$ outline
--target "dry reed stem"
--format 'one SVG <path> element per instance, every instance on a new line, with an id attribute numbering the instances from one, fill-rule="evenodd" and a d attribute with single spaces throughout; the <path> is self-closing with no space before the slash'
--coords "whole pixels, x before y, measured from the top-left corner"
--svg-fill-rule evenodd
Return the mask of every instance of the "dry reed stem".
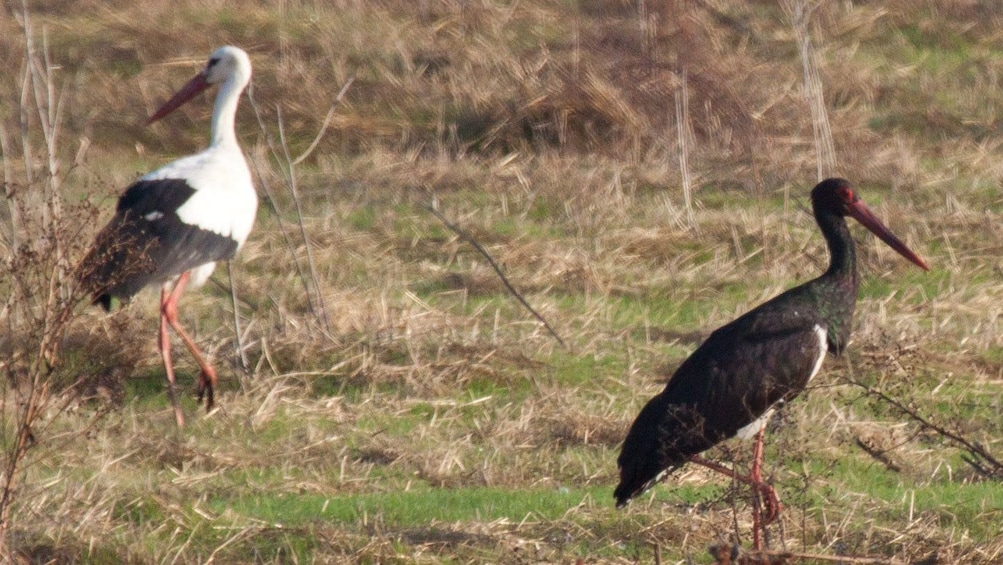
<path id="1" fill-rule="evenodd" d="M 675 109 L 677 136 L 679 156 L 679 163 L 685 208 L 687 216 L 687 222 L 692 230 L 698 231 L 693 209 L 692 194 L 692 185 L 688 163 L 691 140 L 689 121 L 689 93 L 686 78 L 685 68 L 682 73 L 680 90 L 675 95 Z"/>
<path id="2" fill-rule="evenodd" d="M 793 27 L 803 67 L 804 85 L 804 96 L 811 112 L 817 162 L 817 180 L 820 181 L 835 174 L 837 167 L 837 162 L 824 94 L 816 54 L 809 31 L 809 22 L 812 12 L 818 7 L 818 3 L 811 0 L 784 0 L 783 5 Z"/>

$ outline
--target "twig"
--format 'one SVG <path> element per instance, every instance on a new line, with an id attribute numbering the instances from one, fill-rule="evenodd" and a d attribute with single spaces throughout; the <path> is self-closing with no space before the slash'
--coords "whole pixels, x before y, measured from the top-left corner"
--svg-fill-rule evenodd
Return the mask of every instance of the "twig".
<path id="1" fill-rule="evenodd" d="M 423 206 L 436 217 L 447 227 L 463 239 L 472 245 L 489 263 L 511 294 L 531 313 L 540 321 L 556 340 L 560 343 L 562 347 L 569 348 L 564 341 L 553 328 L 521 295 L 512 285 L 503 273 L 498 265 L 487 251 L 471 236 L 464 230 L 451 222 L 441 214 L 433 204 Z"/>
<path id="2" fill-rule="evenodd" d="M 295 172 L 295 167 L 309 156 L 318 145 L 328 127 L 335 110 L 354 81 L 354 77 L 350 77 L 335 98 L 321 127 L 310 146 L 294 160 L 289 153 L 281 116 L 281 108 L 277 108 L 280 143 L 282 159 L 265 125 L 257 104 L 253 96 L 253 90 L 249 90 L 248 97 L 261 130 L 265 135 L 266 142 L 275 161 L 286 163 L 284 174 L 296 207 L 299 227 L 307 255 L 307 261 L 311 276 L 308 280 L 301 266 L 290 237 L 282 221 L 277 204 L 260 170 L 257 171 L 268 199 L 276 213 L 283 236 L 293 256 L 295 266 L 303 283 L 308 303 L 312 312 L 319 315 L 326 331 L 330 332 L 330 323 L 321 290 L 311 245 L 303 221 L 301 202 L 298 193 Z"/>
<path id="3" fill-rule="evenodd" d="M 336 97 L 331 106 L 317 135 L 311 144 L 292 164 L 297 165 L 307 158 L 315 149 L 318 146 L 326 131 L 337 107 L 348 90 L 356 78 L 353 76 L 348 79 Z"/>
<path id="4" fill-rule="evenodd" d="M 935 423 L 915 409 L 879 390 L 850 378 L 850 383 L 863 389 L 867 394 L 887 403 L 903 414 L 907 416 L 925 429 L 929 429 L 961 446 L 972 456 L 962 458 L 982 475 L 998 478 L 1003 478 L 1003 463 L 993 456 L 988 450 L 978 443 L 966 438 L 958 432 Z"/>
<path id="5" fill-rule="evenodd" d="M 304 222 L 301 200 L 299 194 L 294 162 L 289 153 L 288 143 L 285 134 L 281 107 L 276 106 L 280 145 L 287 165 L 286 174 L 286 179 L 296 210 L 299 229 L 305 248 L 307 259 L 307 263 L 311 276 L 311 280 L 317 303 L 319 307 L 321 320 L 326 331 L 330 333 L 330 323 L 324 299 L 320 288 L 318 272 L 316 268 L 312 246 Z"/>
<path id="6" fill-rule="evenodd" d="M 855 440 L 856 444 L 865 452 L 873 458 L 884 465 L 885 467 L 894 472 L 901 472 L 901 467 L 893 461 L 886 455 L 886 451 L 877 448 L 864 441 L 861 437 L 856 437 Z"/>
<path id="7" fill-rule="evenodd" d="M 233 271 L 232 262 L 227 260 L 227 271 L 229 279 L 230 293 L 234 319 L 235 341 L 235 353 L 245 376 L 250 376 L 249 363 L 242 342 L 242 334 L 240 325 L 239 304 Z"/>
<path id="8" fill-rule="evenodd" d="M 307 277 L 301 266 L 299 258 L 296 253 L 296 249 L 285 223 L 282 218 L 282 215 L 266 177 L 260 167 L 255 160 L 252 160 L 252 165 L 255 169 L 262 188 L 265 193 L 267 200 L 275 214 L 280 232 L 287 247 L 291 255 L 299 278 L 303 285 L 308 306 L 311 312 L 316 312 L 312 294 Z"/>
<path id="9" fill-rule="evenodd" d="M 899 560 L 874 557 L 863 557 L 831 555 L 797 552 L 762 552 L 768 557 L 785 557 L 789 559 L 820 561 L 834 562 L 847 564 L 870 565 L 897 565 L 905 562 Z"/>

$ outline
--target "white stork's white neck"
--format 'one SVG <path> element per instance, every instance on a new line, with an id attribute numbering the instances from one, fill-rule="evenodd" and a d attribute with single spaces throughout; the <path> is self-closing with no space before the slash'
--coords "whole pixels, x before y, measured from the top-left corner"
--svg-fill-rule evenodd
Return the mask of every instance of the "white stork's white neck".
<path id="1" fill-rule="evenodd" d="M 217 94 L 212 117 L 210 147 L 218 147 L 225 146 L 238 147 L 235 131 L 235 117 L 241 93 L 248 82 L 250 77 L 239 68 L 228 77 L 221 86 Z"/>

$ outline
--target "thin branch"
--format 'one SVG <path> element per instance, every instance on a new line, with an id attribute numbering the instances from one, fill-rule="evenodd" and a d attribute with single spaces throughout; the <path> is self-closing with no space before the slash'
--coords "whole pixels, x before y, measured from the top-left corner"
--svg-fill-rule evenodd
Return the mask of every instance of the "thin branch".
<path id="1" fill-rule="evenodd" d="M 311 144 L 292 164 L 297 165 L 307 158 L 315 149 L 319 144 L 327 129 L 336 109 L 354 81 L 354 76 L 348 79 L 336 97 L 331 106 L 317 135 Z"/>
<path id="2" fill-rule="evenodd" d="M 287 233 L 280 220 L 280 226 L 293 255 L 297 270 L 304 285 L 311 311 L 318 315 L 325 331 L 330 332 L 330 322 L 325 303 L 320 287 L 318 274 L 311 244 L 303 220 L 302 206 L 298 191 L 295 167 L 310 155 L 319 143 L 327 129 L 334 112 L 350 86 L 355 81 L 352 76 L 338 93 L 317 135 L 311 144 L 296 160 L 290 155 L 282 119 L 281 108 L 277 107 L 279 138 L 280 142 L 278 148 L 268 133 L 257 104 L 253 97 L 253 91 L 249 91 L 248 96 L 261 130 L 265 135 L 266 142 L 273 157 L 279 163 L 285 162 L 285 166 L 282 171 L 296 207 L 299 229 L 307 253 L 307 264 L 311 277 L 307 279 Z M 265 186 L 267 196 L 278 216 L 280 216 L 277 204 L 267 186 Z M 259 178 L 264 179 L 259 170 Z"/>
<path id="3" fill-rule="evenodd" d="M 860 437 L 856 437 L 855 442 L 862 450 L 874 459 L 881 463 L 892 472 L 901 472 L 902 470 L 901 466 L 894 462 L 886 455 L 887 451 L 879 449 L 865 441 Z"/>
<path id="4" fill-rule="evenodd" d="M 245 376 L 250 376 L 249 363 L 242 342 L 242 335 L 240 323 L 239 304 L 234 276 L 233 275 L 233 266 L 231 261 L 226 261 L 229 281 L 231 301 L 233 312 L 235 336 L 235 349 L 236 357 Z"/>
<path id="5" fill-rule="evenodd" d="M 923 428 L 931 430 L 964 448 L 971 455 L 963 459 L 981 474 L 997 478 L 1003 478 L 1003 463 L 991 454 L 987 449 L 977 442 L 967 439 L 959 432 L 933 422 L 914 408 L 880 390 L 850 378 L 850 383 L 863 389 L 868 395 L 888 404 L 917 423 Z"/>
<path id="6" fill-rule="evenodd" d="M 317 302 L 319 306 L 321 320 L 326 331 L 330 332 L 330 323 L 324 299 L 319 284 L 319 278 L 312 246 L 304 222 L 301 200 L 299 196 L 297 179 L 295 171 L 295 165 L 290 155 L 284 129 L 281 107 L 276 106 L 280 143 L 287 166 L 286 173 L 286 180 L 295 205 L 300 234 L 304 244 L 307 257 L 307 262 Z"/>
<path id="7" fill-rule="evenodd" d="M 263 172 L 255 160 L 251 161 L 268 202 L 275 214 L 280 232 L 282 234 L 284 242 L 290 253 L 299 278 L 303 285 L 308 307 L 312 313 L 316 311 L 306 274 L 303 270 L 290 235 L 269 184 Z"/>
<path id="8" fill-rule="evenodd" d="M 313 313 L 317 312 L 310 286 L 307 276 L 302 267 L 291 237 L 283 219 L 277 202 L 273 194 L 266 176 L 255 158 L 251 161 L 269 203 L 275 213 L 280 231 L 292 257 L 298 276 L 303 286 L 309 309 Z M 248 88 L 248 99 L 257 119 L 259 126 L 271 153 L 277 158 L 278 153 L 273 144 L 272 138 L 267 129 L 257 103 L 253 95 L 253 88 Z"/>
<path id="9" fill-rule="evenodd" d="M 451 222 L 441 214 L 433 204 L 423 206 L 443 223 L 448 228 L 470 244 L 486 259 L 509 291 L 536 319 L 540 321 L 555 339 L 560 343 L 562 347 L 569 348 L 565 342 L 543 316 L 538 313 L 523 297 L 512 285 L 503 273 L 501 269 L 484 247 L 464 230 Z"/>

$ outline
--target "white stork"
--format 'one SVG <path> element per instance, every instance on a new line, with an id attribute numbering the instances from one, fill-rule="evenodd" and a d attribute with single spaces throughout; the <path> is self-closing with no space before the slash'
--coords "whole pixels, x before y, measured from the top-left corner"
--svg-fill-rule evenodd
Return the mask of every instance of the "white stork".
<path id="1" fill-rule="evenodd" d="M 251 62 L 245 50 L 225 45 L 212 53 L 205 68 L 193 78 L 149 118 L 148 124 L 160 119 L 212 85 L 220 84 L 212 116 L 210 145 L 204 151 L 179 159 L 143 176 L 129 187 L 119 199 L 115 216 L 97 237 L 92 249 L 82 264 L 81 279 L 96 302 L 110 310 L 112 297 L 127 299 L 149 285 L 161 285 L 160 325 L 158 346 L 168 379 L 168 389 L 178 426 L 184 426 L 184 419 L 176 397 L 168 327 L 173 328 L 199 365 L 198 403 L 205 396 L 207 411 L 213 407 L 217 374 L 178 321 L 178 300 L 186 286 L 198 287 L 208 279 L 218 261 L 231 259 L 249 236 L 256 215 L 257 197 L 247 163 L 236 138 L 234 126 L 239 97 L 251 78 Z"/>

